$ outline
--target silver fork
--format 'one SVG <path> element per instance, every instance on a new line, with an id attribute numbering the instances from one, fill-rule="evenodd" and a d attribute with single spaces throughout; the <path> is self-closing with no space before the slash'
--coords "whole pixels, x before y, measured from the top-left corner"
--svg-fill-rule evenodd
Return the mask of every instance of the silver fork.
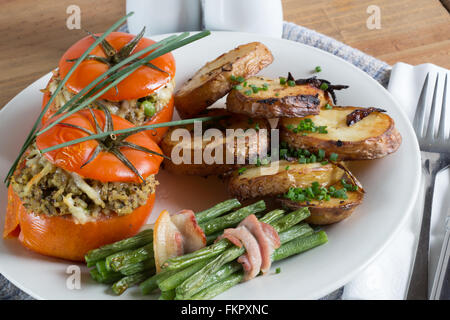
<path id="1" fill-rule="evenodd" d="M 407 296 L 408 300 L 428 300 L 428 269 L 430 230 L 431 215 L 435 181 L 438 173 L 450 165 L 450 137 L 446 137 L 445 132 L 445 124 L 447 97 L 447 75 L 446 73 L 443 96 L 441 107 L 441 112 L 437 134 L 435 134 L 435 119 L 437 99 L 437 90 L 439 79 L 439 73 L 436 77 L 436 81 L 426 131 L 424 127 L 426 99 L 428 88 L 429 74 L 427 74 L 418 103 L 413 123 L 414 130 L 417 136 L 420 147 L 426 185 L 424 209 L 419 239 L 414 265 Z"/>

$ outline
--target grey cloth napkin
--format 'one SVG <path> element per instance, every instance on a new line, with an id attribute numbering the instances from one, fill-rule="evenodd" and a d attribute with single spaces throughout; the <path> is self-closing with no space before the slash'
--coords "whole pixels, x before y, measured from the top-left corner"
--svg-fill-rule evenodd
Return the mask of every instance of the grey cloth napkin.
<path id="1" fill-rule="evenodd" d="M 372 77 L 386 87 L 388 83 L 391 69 L 390 65 L 345 44 L 315 31 L 289 22 L 285 22 L 283 28 L 283 38 L 302 43 L 318 48 L 340 57 L 366 72 Z M 16 287 L 0 274 L 0 300 L 28 300 L 34 299 Z M 332 300 L 341 299 L 343 288 L 337 290 L 322 298 L 325 300 Z M 127 32 L 127 28 L 125 24 L 119 31 Z"/>

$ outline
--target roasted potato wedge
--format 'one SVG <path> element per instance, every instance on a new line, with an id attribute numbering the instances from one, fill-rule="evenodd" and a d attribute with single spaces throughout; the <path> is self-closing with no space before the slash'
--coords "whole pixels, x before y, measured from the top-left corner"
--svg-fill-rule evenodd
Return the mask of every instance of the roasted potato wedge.
<path id="1" fill-rule="evenodd" d="M 348 198 L 344 199 L 332 198 L 328 201 L 320 201 L 316 200 L 305 202 L 296 202 L 288 199 L 280 198 L 279 201 L 286 207 L 295 210 L 304 207 L 308 207 L 312 215 L 305 220 L 309 223 L 317 225 L 326 225 L 338 222 L 350 216 L 358 205 L 362 203 L 364 193 L 360 191 L 348 191 L 347 194 Z"/>
<path id="2" fill-rule="evenodd" d="M 400 134 L 395 127 L 394 120 L 386 114 L 381 112 L 373 112 L 361 120 L 350 126 L 347 125 L 347 115 L 360 108 L 347 106 L 343 107 L 336 106 L 329 110 L 322 107 L 320 114 L 301 118 L 281 118 L 278 125 L 280 130 L 280 140 L 286 142 L 291 148 L 303 148 L 315 153 L 322 148 L 327 154 L 336 153 L 340 160 L 360 160 L 381 158 L 396 151 L 400 146 L 402 139 Z M 309 117 L 316 126 L 326 126 L 327 133 L 313 133 L 295 132 L 295 129 L 300 121 Z"/>
<path id="3" fill-rule="evenodd" d="M 222 175 L 238 167 L 242 164 L 248 163 L 252 155 L 263 153 L 267 150 L 270 144 L 270 123 L 265 119 L 252 119 L 246 116 L 233 114 L 223 109 L 211 109 L 204 116 L 218 116 L 222 115 L 228 117 L 215 121 L 204 122 L 202 126 L 201 137 L 196 138 L 194 135 L 195 132 L 194 125 L 176 126 L 170 128 L 161 142 L 161 148 L 165 155 L 171 157 L 171 160 L 165 159 L 163 163 L 164 169 L 170 172 L 177 174 L 205 176 L 214 175 Z M 235 137 L 229 135 L 228 145 L 226 133 L 227 129 L 234 129 L 236 134 Z M 186 135 L 186 139 L 180 136 L 181 132 L 176 129 L 185 129 L 183 135 Z M 213 136 L 208 135 L 215 132 L 221 136 L 217 138 Z M 196 149 L 200 157 L 195 158 Z M 206 159 L 205 155 L 209 155 L 209 160 Z M 216 129 L 213 131 L 208 131 L 208 129 Z M 180 159 L 175 162 L 175 158 Z"/>
<path id="4" fill-rule="evenodd" d="M 358 205 L 362 203 L 364 194 L 364 190 L 360 183 L 352 173 L 341 163 L 336 163 L 336 165 L 344 171 L 343 176 L 338 180 L 340 181 L 332 185 L 337 190 L 345 187 L 342 183 L 342 179 L 345 179 L 345 183 L 354 186 L 359 187 L 355 190 L 348 190 L 346 193 L 348 199 L 332 198 L 328 201 L 320 200 L 315 200 L 300 202 L 295 201 L 285 198 L 277 198 L 284 206 L 294 210 L 304 207 L 308 207 L 312 215 L 306 219 L 307 222 L 318 225 L 325 225 L 338 222 L 350 216 Z"/>
<path id="5" fill-rule="evenodd" d="M 242 168 L 233 172 L 230 176 L 228 183 L 228 190 L 231 195 L 241 200 L 245 199 L 280 195 L 286 192 L 293 187 L 298 187 L 302 188 L 310 186 L 313 182 L 317 181 L 322 186 L 327 187 L 336 183 L 342 178 L 345 172 L 342 168 L 332 163 L 324 165 L 317 163 L 301 164 L 295 161 L 280 160 L 273 162 L 266 166 L 247 166 L 245 170 Z"/>
<path id="6" fill-rule="evenodd" d="M 247 78 L 256 74 L 273 61 L 273 57 L 269 49 L 263 44 L 259 42 L 252 42 L 240 46 L 228 52 L 223 54 L 214 60 L 206 64 L 199 70 L 175 93 L 175 106 L 181 118 L 192 118 L 200 113 L 213 103 L 227 94 L 235 83 L 230 76 Z"/>
<path id="7" fill-rule="evenodd" d="M 331 102 L 328 93 L 309 84 L 296 85 L 292 86 L 285 84 L 280 84 L 280 79 L 273 79 L 257 76 L 246 79 L 246 86 L 241 86 L 232 90 L 227 97 L 226 105 L 228 110 L 235 113 L 245 114 L 251 116 L 269 119 L 281 117 L 300 117 L 310 115 L 318 114 L 321 107 Z M 259 90 L 252 88 L 260 88 Z"/>

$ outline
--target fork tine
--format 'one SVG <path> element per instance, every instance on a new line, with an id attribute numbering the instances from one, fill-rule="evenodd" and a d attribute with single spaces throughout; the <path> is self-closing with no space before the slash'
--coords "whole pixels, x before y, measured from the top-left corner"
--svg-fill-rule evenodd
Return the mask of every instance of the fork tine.
<path id="1" fill-rule="evenodd" d="M 428 88 L 429 73 L 427 73 L 422 89 L 417 106 L 413 122 L 413 126 L 416 133 L 417 137 L 421 137 L 422 135 L 423 130 L 424 116 L 426 99 Z"/>
<path id="2" fill-rule="evenodd" d="M 446 114 L 447 94 L 447 82 L 448 74 L 446 74 L 445 78 L 444 87 L 441 110 L 440 120 L 438 132 L 438 139 L 440 139 L 444 140 L 445 138 L 445 132 L 444 134 L 445 128 Z"/>
<path id="3" fill-rule="evenodd" d="M 426 137 L 428 138 L 432 138 L 434 137 L 434 133 L 435 113 L 436 109 L 437 91 L 439 79 L 439 73 L 437 73 L 436 78 L 432 100 L 432 102 L 429 119 L 428 118 L 428 123 L 426 133 Z"/>

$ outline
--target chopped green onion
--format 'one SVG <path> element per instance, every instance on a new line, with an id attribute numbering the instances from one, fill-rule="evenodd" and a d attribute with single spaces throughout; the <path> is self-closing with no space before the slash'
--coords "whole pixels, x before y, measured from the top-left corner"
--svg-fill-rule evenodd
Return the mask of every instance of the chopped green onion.
<path id="1" fill-rule="evenodd" d="M 327 103 L 325 106 L 325 109 L 330 110 L 334 108 L 331 106 L 331 105 Z"/>
<path id="2" fill-rule="evenodd" d="M 325 91 L 326 90 L 328 89 L 328 84 L 327 83 L 323 83 L 320 85 L 320 89 Z"/>
<path id="3" fill-rule="evenodd" d="M 245 93 L 244 94 L 249 96 L 250 95 L 252 94 L 252 90 L 247 90 L 243 92 Z"/>
<path id="4" fill-rule="evenodd" d="M 245 78 L 241 76 L 239 76 L 236 78 L 236 82 L 237 80 L 240 84 L 241 83 L 245 81 Z"/>
<path id="5" fill-rule="evenodd" d="M 322 70 L 323 69 L 319 66 L 316 66 L 315 68 L 315 72 L 321 72 Z"/>
<path id="6" fill-rule="evenodd" d="M 288 83 L 288 86 L 293 87 L 296 85 L 295 82 L 296 81 L 290 80 L 286 83 Z"/>
<path id="7" fill-rule="evenodd" d="M 247 169 L 246 167 L 243 167 L 238 169 L 238 174 L 240 175 L 244 173 Z"/>
<path id="8" fill-rule="evenodd" d="M 337 161 L 338 158 L 338 154 L 334 153 L 331 153 L 330 158 L 329 156 L 330 161 Z"/>
<path id="9" fill-rule="evenodd" d="M 319 149 L 318 152 L 318 157 L 320 158 L 324 158 L 325 156 L 325 151 L 323 149 Z"/>
<path id="10" fill-rule="evenodd" d="M 346 199 L 348 198 L 347 193 L 348 188 L 337 189 L 331 185 L 328 189 L 325 187 L 321 187 L 319 183 L 316 181 L 311 184 L 311 187 L 303 188 L 289 188 L 288 192 L 282 195 L 283 197 L 296 202 L 300 202 L 316 200 L 323 201 L 321 200 L 328 201 L 332 198 Z M 353 188 L 355 186 L 349 185 Z"/>
<path id="11" fill-rule="evenodd" d="M 279 80 L 281 85 L 285 85 L 287 81 L 287 79 L 283 77 L 279 77 Z"/>
<path id="12" fill-rule="evenodd" d="M 280 267 L 276 268 L 275 274 L 276 273 L 277 274 L 281 273 L 281 268 Z"/>

